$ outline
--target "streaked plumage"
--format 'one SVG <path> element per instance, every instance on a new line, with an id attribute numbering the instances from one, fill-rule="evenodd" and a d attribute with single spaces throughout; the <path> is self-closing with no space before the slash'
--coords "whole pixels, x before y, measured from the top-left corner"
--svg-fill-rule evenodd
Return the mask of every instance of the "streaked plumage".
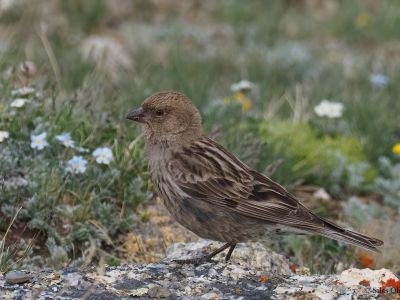
<path id="1" fill-rule="evenodd" d="M 343 228 L 317 216 L 303 205 L 284 188 L 267 177 L 251 169 L 223 147 L 203 134 L 200 114 L 187 97 L 177 92 L 159 92 L 145 100 L 141 108 L 130 112 L 128 118 L 145 124 L 145 139 L 150 171 L 157 191 L 172 216 L 182 225 L 203 238 L 227 243 L 222 250 L 231 246 L 227 259 L 228 259 L 236 243 L 287 232 L 316 234 L 362 247 L 374 251 L 378 251 L 376 247 L 382 245 L 382 241 Z"/>

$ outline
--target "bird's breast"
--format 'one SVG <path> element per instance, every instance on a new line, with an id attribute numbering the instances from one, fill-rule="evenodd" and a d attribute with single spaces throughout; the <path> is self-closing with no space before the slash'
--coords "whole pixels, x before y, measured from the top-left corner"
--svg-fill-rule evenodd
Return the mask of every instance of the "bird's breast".
<path id="1" fill-rule="evenodd" d="M 170 212 L 172 214 L 179 209 L 178 199 L 180 199 L 182 195 L 180 189 L 176 184 L 167 167 L 169 156 L 164 153 L 156 152 L 148 153 L 149 157 L 149 169 L 153 183 L 158 194 L 163 201 L 165 206 Z"/>

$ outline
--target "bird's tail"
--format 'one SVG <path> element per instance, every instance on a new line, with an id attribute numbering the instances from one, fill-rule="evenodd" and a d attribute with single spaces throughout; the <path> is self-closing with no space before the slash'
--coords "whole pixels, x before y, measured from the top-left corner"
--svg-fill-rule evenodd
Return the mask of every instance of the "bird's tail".
<path id="1" fill-rule="evenodd" d="M 350 230 L 345 229 L 337 225 L 326 220 L 323 220 L 325 224 L 325 228 L 317 233 L 319 234 L 348 244 L 355 245 L 372 251 L 380 253 L 380 249 L 375 248 L 384 244 L 381 240 L 364 235 Z"/>

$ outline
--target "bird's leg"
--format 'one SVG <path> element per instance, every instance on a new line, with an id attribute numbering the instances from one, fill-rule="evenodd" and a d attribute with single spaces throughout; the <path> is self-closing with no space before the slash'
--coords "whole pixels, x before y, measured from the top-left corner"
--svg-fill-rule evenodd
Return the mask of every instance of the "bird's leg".
<path id="1" fill-rule="evenodd" d="M 226 249 L 231 246 L 229 243 L 227 243 L 225 244 L 208 255 L 206 256 L 209 260 Z"/>
<path id="2" fill-rule="evenodd" d="M 228 261 L 236 245 L 236 244 L 233 245 L 229 243 L 227 243 L 215 250 L 211 253 L 202 257 L 195 258 L 191 259 L 175 260 L 173 261 L 182 264 L 190 264 L 199 265 L 203 263 L 210 262 L 212 258 L 216 255 L 220 253 L 229 247 L 230 247 L 229 251 L 225 259 L 227 261 Z"/>
<path id="3" fill-rule="evenodd" d="M 236 246 L 236 244 L 233 244 L 232 246 L 231 244 L 228 252 L 225 258 L 225 261 L 228 262 Z"/>

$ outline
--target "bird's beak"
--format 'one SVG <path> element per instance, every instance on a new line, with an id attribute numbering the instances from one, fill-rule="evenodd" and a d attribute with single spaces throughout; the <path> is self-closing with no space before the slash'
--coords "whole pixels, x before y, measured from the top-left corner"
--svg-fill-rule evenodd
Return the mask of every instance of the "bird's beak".
<path id="1" fill-rule="evenodd" d="M 126 117 L 127 119 L 142 123 L 144 123 L 144 112 L 142 108 L 136 108 L 138 109 L 134 109 L 129 112 L 128 113 Z"/>

